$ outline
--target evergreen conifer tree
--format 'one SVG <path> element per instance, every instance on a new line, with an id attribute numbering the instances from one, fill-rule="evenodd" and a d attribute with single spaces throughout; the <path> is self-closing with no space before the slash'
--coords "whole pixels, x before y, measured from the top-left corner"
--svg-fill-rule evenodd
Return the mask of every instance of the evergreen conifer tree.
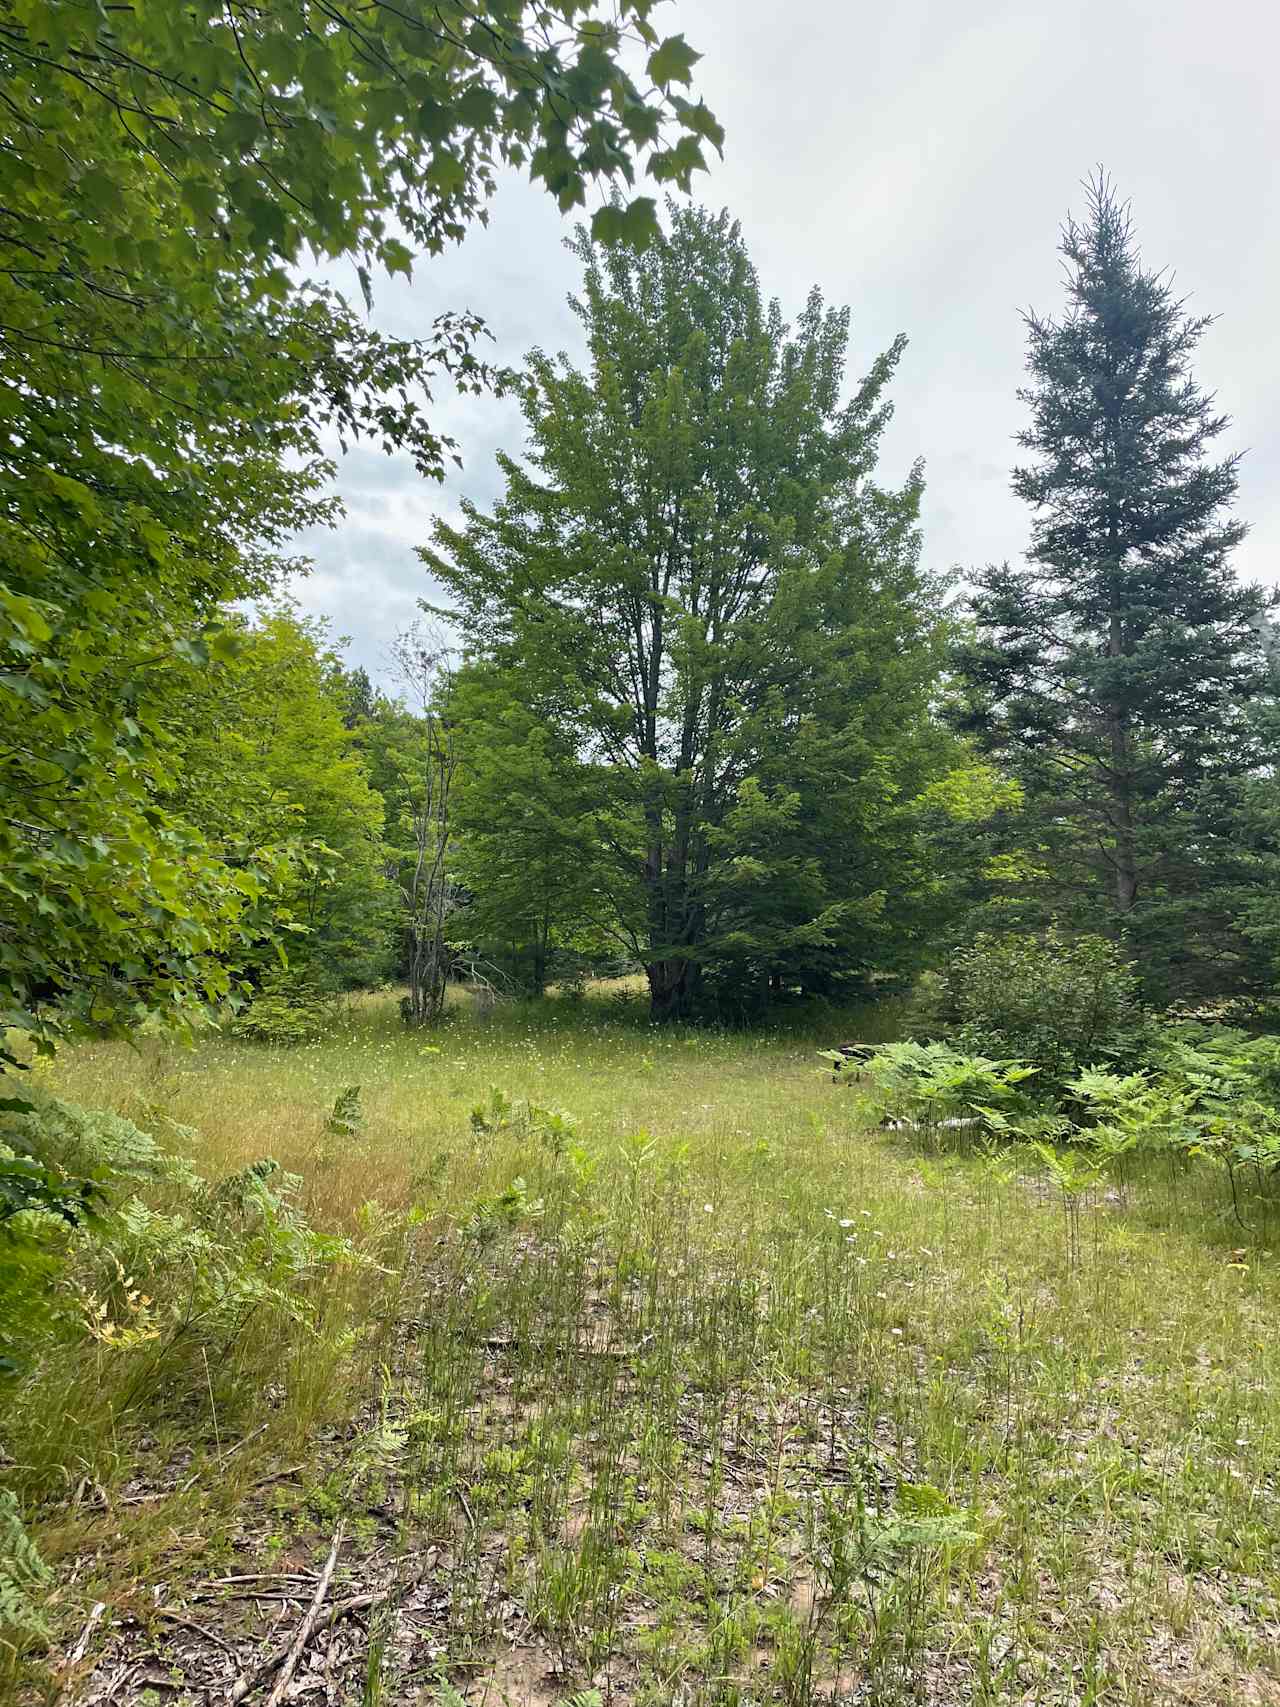
<path id="1" fill-rule="evenodd" d="M 1067 222 L 1062 237 L 1069 304 L 1060 319 L 1027 314 L 1029 384 L 1018 394 L 1032 415 L 1018 442 L 1033 458 L 1013 473 L 1013 488 L 1035 511 L 1027 565 L 991 567 L 978 581 L 973 642 L 961 656 L 968 697 L 962 722 L 1024 787 L 1037 838 L 1038 906 L 1063 918 L 1126 935 L 1142 964 L 1153 994 L 1235 990 L 1263 975 L 1234 926 L 1258 873 L 1257 851 L 1239 845 L 1240 786 L 1260 763 L 1250 706 L 1267 684 L 1257 631 L 1266 596 L 1238 581 L 1229 560 L 1245 529 L 1231 514 L 1239 458 L 1211 454 L 1228 421 L 1191 373 L 1192 356 L 1211 319 L 1189 313 L 1168 275 L 1142 266 L 1128 207 L 1101 173 L 1088 185 L 1088 217 Z"/>

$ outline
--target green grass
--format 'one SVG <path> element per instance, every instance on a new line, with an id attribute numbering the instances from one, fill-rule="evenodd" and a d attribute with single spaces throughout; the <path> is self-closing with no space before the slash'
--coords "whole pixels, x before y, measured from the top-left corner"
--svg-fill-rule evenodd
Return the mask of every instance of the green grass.
<path id="1" fill-rule="evenodd" d="M 1041 1165 L 1018 1155 L 923 1151 L 902 1136 L 870 1130 L 856 1092 L 832 1086 L 813 1051 L 892 1023 L 871 1013 L 764 1036 L 649 1029 L 634 1005 L 603 997 L 452 1018 L 430 1036 L 405 1033 L 389 998 L 364 999 L 323 1043 L 286 1052 L 214 1041 L 195 1050 L 82 1046 L 57 1065 L 53 1088 L 70 1099 L 197 1126 L 200 1170 L 212 1178 L 266 1153 L 304 1176 L 308 1212 L 380 1249 L 387 1275 L 335 1275 L 320 1336 L 264 1345 L 250 1332 L 209 1377 L 209 1402 L 142 1416 L 122 1405 L 130 1349 L 68 1365 L 62 1397 L 82 1426 L 29 1417 L 27 1491 L 36 1539 L 64 1575 L 54 1612 L 72 1630 L 95 1596 L 136 1609 L 160 1581 L 169 1597 L 228 1558 L 242 1571 L 321 1554 L 339 1513 L 354 1526 L 348 1573 L 389 1571 L 402 1586 L 364 1636 L 353 1700 L 433 1700 L 447 1680 L 476 1702 L 564 1700 L 588 1685 L 624 1702 L 1128 1703 L 1277 1701 L 1279 1352 L 1273 1210 L 1250 1197 L 1238 1226 L 1219 1175 L 1153 1158 L 1070 1214 Z M 186 1443 L 197 1452 L 191 1489 L 122 1511 L 120 1490 Z M 354 1135 L 326 1130 L 336 1098 L 357 1083 L 365 1125 Z M 298 1459 L 300 1479 L 260 1486 L 265 1472 Z M 221 1468 L 212 1460 L 265 1421 L 267 1427 Z M 53 1462 L 65 1465 L 63 1495 L 50 1494 Z"/>

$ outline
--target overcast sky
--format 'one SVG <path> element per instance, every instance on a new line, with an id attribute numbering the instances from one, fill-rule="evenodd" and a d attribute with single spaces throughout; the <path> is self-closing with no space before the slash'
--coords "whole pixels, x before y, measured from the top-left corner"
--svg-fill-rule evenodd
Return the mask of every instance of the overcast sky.
<path id="1" fill-rule="evenodd" d="M 1026 546 L 1027 512 L 1008 490 L 1023 360 L 1021 308 L 1056 311 L 1062 300 L 1056 233 L 1068 209 L 1082 209 L 1081 180 L 1101 161 L 1131 203 L 1146 264 L 1170 267 L 1196 310 L 1220 316 L 1201 344 L 1197 373 L 1233 419 L 1228 448 L 1245 451 L 1238 511 L 1252 529 L 1236 560 L 1242 574 L 1272 583 L 1280 578 L 1280 339 L 1275 316 L 1280 250 L 1280 105 L 1276 96 L 1280 11 L 1265 0 L 1086 0 L 1050 5 L 974 0 L 874 6 L 848 0 L 669 0 L 654 19 L 664 34 L 682 31 L 703 56 L 696 85 L 726 127 L 725 159 L 697 181 L 698 199 L 739 216 L 765 292 L 797 312 L 811 283 L 853 310 L 851 381 L 900 330 L 910 339 L 892 391 L 896 414 L 883 444 L 882 476 L 899 480 L 917 455 L 925 458 L 924 557 L 935 569 L 1018 557 Z M 419 481 L 407 460 L 357 448 L 340 466 L 346 521 L 300 541 L 316 569 L 294 588 L 301 605 L 351 637 L 350 659 L 383 676 L 386 646 L 431 588 L 413 549 L 464 494 L 486 505 L 497 494 L 494 448 L 520 449 L 523 422 L 512 403 L 442 397 L 437 420 L 458 439 L 466 467 L 441 487 Z M 443 308 L 473 308 L 491 325 L 493 359 L 516 364 L 531 344 L 578 353 L 581 338 L 565 303 L 578 269 L 561 244 L 568 227 L 544 192 L 512 179 L 495 196 L 488 229 L 476 228 L 459 249 L 378 288 L 373 321 L 392 333 L 423 333 Z"/>

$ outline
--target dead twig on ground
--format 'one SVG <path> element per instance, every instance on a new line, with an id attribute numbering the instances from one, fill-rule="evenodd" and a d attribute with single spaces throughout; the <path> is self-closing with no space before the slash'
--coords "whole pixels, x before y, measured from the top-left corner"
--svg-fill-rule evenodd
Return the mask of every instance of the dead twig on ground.
<path id="1" fill-rule="evenodd" d="M 61 1669 L 67 1669 L 81 1662 L 85 1656 L 94 1631 L 106 1612 L 108 1606 L 103 1602 L 96 1602 L 93 1606 L 79 1637 L 64 1661 Z"/>
<path id="2" fill-rule="evenodd" d="M 279 1657 L 273 1655 L 252 1674 L 244 1674 L 233 1684 L 228 1700 L 232 1707 L 241 1701 L 278 1665 L 279 1673 L 265 1707 L 279 1707 L 298 1661 L 316 1625 L 331 1581 L 344 1534 L 345 1524 L 340 1522 L 335 1531 L 329 1554 L 316 1586 L 312 1600 L 294 1636 Z"/>
<path id="3" fill-rule="evenodd" d="M 313 1587 L 318 1575 L 316 1572 L 287 1571 L 285 1572 L 271 1572 L 232 1574 L 212 1579 L 204 1579 L 199 1586 L 203 1588 L 237 1585 L 254 1582 L 296 1582 L 305 1583 L 308 1588 Z"/>
<path id="4" fill-rule="evenodd" d="M 163 1606 L 156 1609 L 156 1614 L 187 1629 L 224 1649 L 238 1660 L 235 1648 L 215 1631 L 211 1630 L 174 1608 Z"/>
<path id="5" fill-rule="evenodd" d="M 302 1463 L 291 1466 L 274 1471 L 255 1480 L 251 1485 L 255 1489 L 299 1475 L 306 1468 Z"/>
<path id="6" fill-rule="evenodd" d="M 398 1592 L 409 1593 L 424 1579 L 421 1574 L 404 1585 L 394 1585 L 375 1591 L 368 1591 L 348 1597 L 332 1605 L 324 1620 L 324 1629 L 331 1629 L 342 1619 L 352 1613 L 380 1606 Z M 244 1675 L 237 1680 L 229 1697 L 229 1707 L 234 1707 L 287 1658 L 292 1645 L 292 1639 L 268 1655 L 252 1673 Z"/>

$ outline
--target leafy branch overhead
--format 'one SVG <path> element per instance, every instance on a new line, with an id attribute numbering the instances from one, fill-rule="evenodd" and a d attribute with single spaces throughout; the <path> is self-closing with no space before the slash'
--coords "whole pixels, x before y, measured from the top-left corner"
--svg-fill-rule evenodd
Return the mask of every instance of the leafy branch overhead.
<path id="1" fill-rule="evenodd" d="M 525 168 L 568 210 L 585 204 L 592 181 L 635 184 L 637 156 L 656 181 L 688 188 L 704 141 L 719 149 L 723 131 L 705 104 L 681 96 L 698 56 L 678 34 L 662 41 L 650 20 L 654 0 L 624 0 L 604 19 L 580 0 L 374 1 L 356 8 L 330 0 L 200 0 L 180 7 L 158 0 L 101 9 L 64 0 L 8 0 L 0 17 L 0 59 L 5 65 L 6 236 L 24 231 L 33 275 L 57 267 L 73 283 L 112 298 L 150 295 L 149 280 L 204 274 L 211 245 L 257 264 L 256 294 L 288 293 L 287 267 L 308 249 L 317 256 L 358 255 L 364 264 L 408 271 L 414 250 L 435 253 L 462 235 L 492 189 L 498 161 Z M 656 231 L 652 200 L 639 197 L 625 213 L 629 236 Z M 647 51 L 648 88 L 634 82 L 622 57 L 635 46 Z"/>
<path id="2" fill-rule="evenodd" d="M 439 479 L 457 447 L 434 426 L 433 385 L 479 390 L 496 381 L 476 350 L 483 326 L 472 314 L 442 314 L 422 337 L 382 335 L 333 288 L 302 279 L 307 261 L 351 260 L 368 306 L 375 269 L 404 273 L 480 220 L 500 162 L 525 167 L 566 208 L 585 203 L 589 184 L 634 186 L 638 170 L 687 188 L 703 142 L 721 143 L 715 119 L 683 90 L 695 57 L 681 38 L 659 38 L 646 0 L 627 0 L 604 19 L 576 0 L 439 1 L 141 0 L 124 7 L 75 0 L 0 1 L 0 721 L 16 734 L 0 756 L 0 1017 L 46 1037 L 68 1018 L 125 1030 L 156 1014 L 175 1022 L 228 995 L 250 946 L 278 928 L 280 893 L 307 887 L 307 857 L 283 840 L 214 835 L 187 807 L 174 711 L 190 698 L 187 670 L 234 656 L 226 605 L 270 594 L 295 567 L 284 546 L 304 526 L 334 522 L 331 450 L 361 439 L 409 454 L 422 475 Z M 655 226 L 651 197 L 607 204 L 615 237 L 641 242 Z M 637 83 L 623 65 L 649 55 L 649 82 Z"/>

